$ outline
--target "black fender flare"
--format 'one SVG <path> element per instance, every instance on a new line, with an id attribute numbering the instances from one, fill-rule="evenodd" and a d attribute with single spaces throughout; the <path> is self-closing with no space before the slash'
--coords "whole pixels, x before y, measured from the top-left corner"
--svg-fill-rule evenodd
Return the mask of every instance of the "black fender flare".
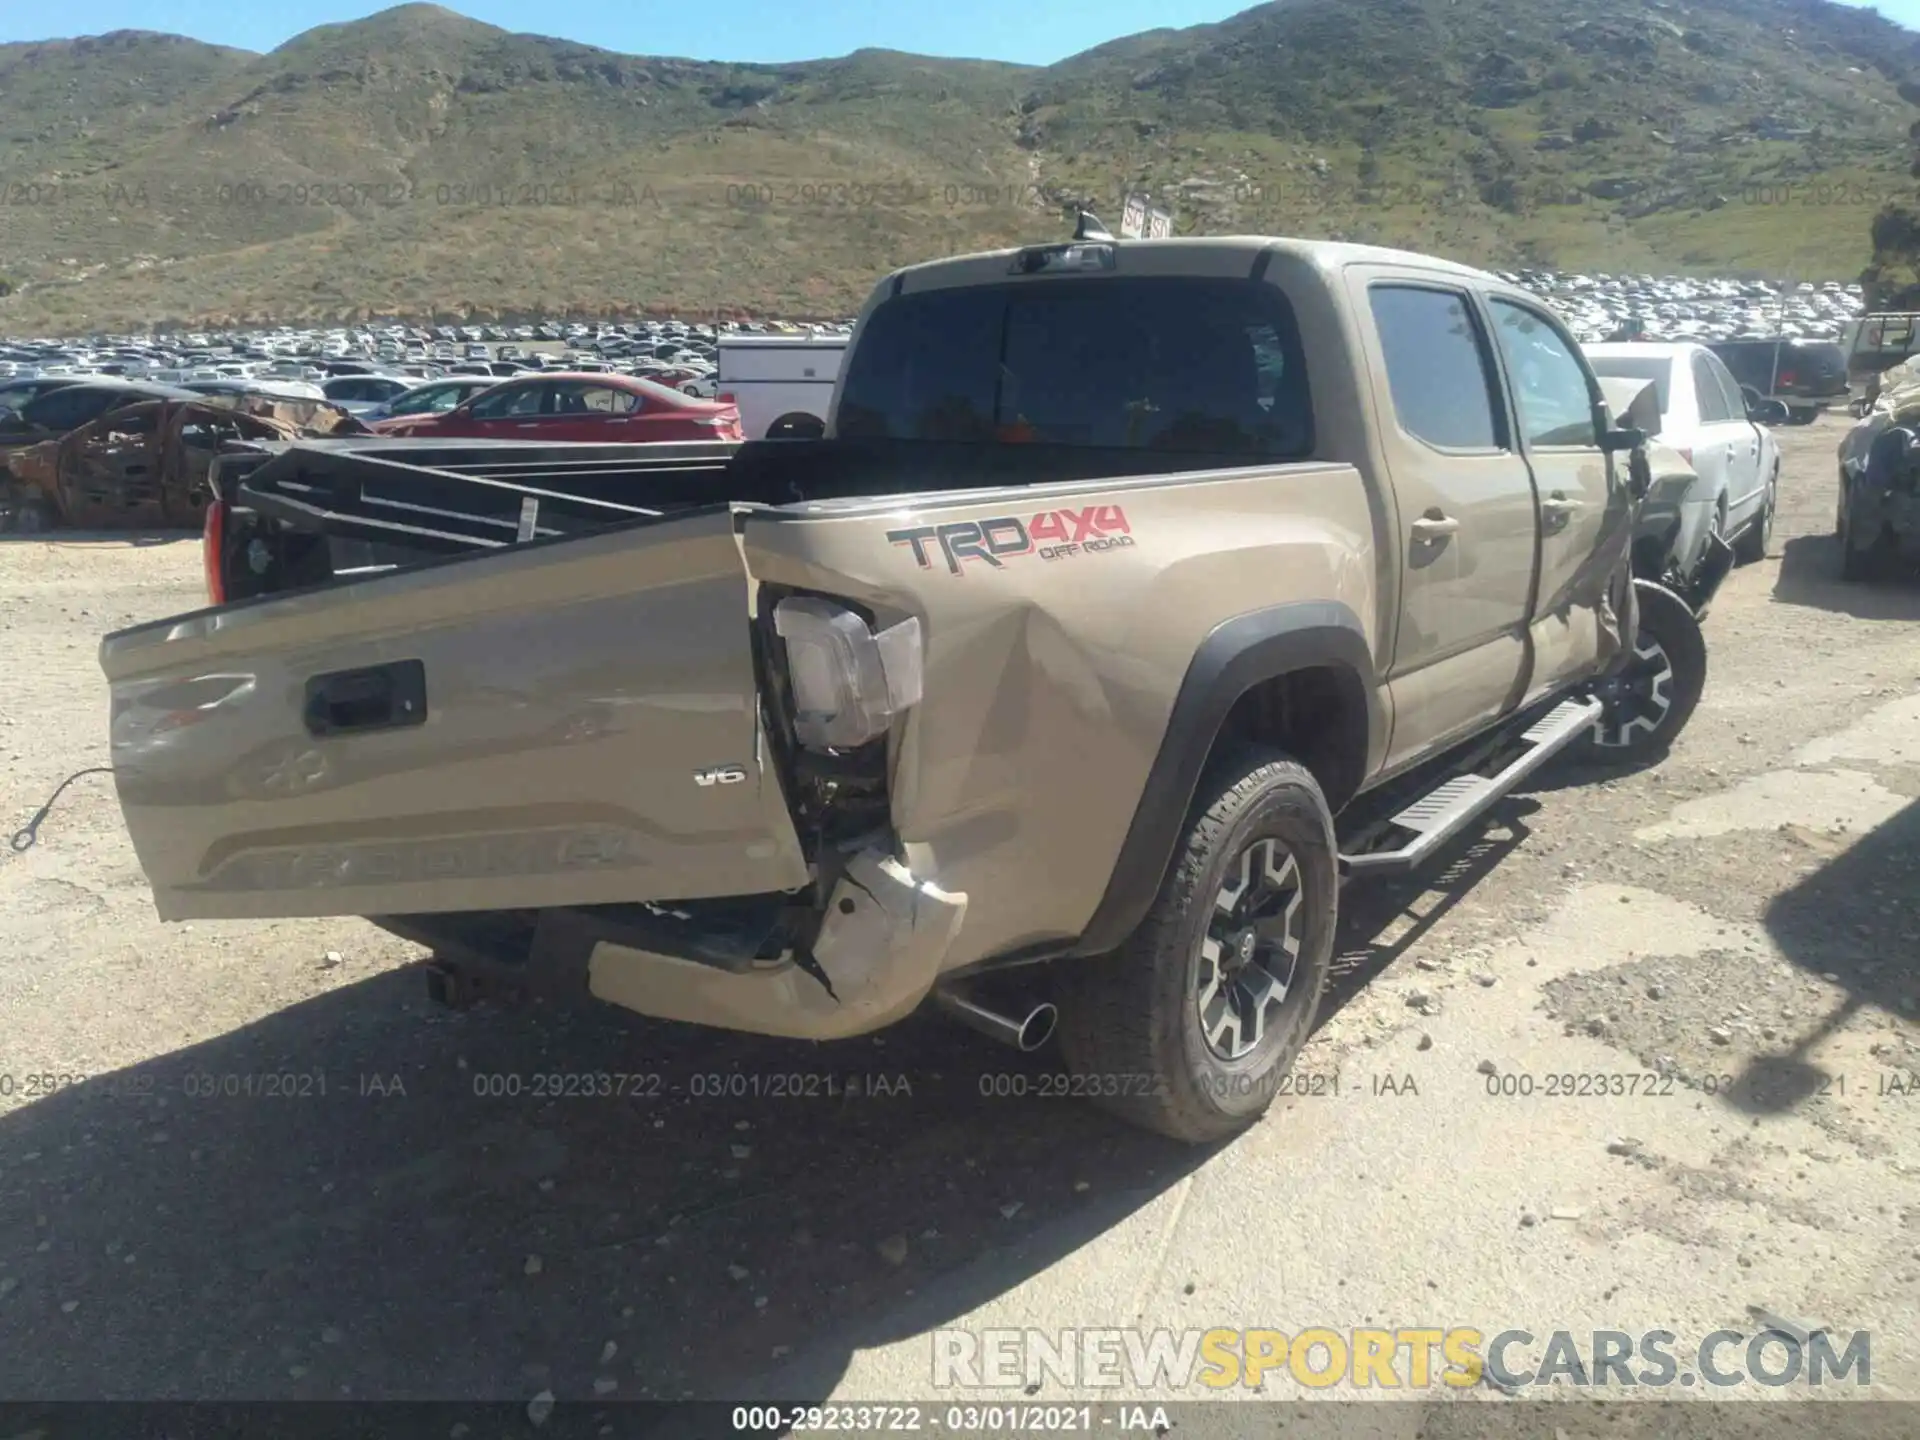
<path id="1" fill-rule="evenodd" d="M 1367 734 L 1363 753 L 1371 761 L 1377 743 L 1385 738 L 1386 720 L 1366 631 L 1352 609 L 1340 603 L 1311 601 L 1265 607 L 1224 621 L 1205 637 L 1192 658 L 1175 699 L 1160 744 L 1101 901 L 1072 951 L 1078 955 L 1097 955 L 1114 949 L 1138 928 L 1158 892 L 1184 828 L 1215 740 L 1235 703 L 1255 685 L 1302 669 L 1329 668 L 1340 676 L 1348 704 L 1356 703 L 1366 716 Z"/>

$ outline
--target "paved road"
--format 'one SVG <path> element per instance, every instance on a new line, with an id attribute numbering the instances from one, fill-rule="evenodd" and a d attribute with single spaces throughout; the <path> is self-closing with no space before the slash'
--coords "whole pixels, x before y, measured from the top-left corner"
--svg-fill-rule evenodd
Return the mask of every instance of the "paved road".
<path id="1" fill-rule="evenodd" d="M 1713 667 L 1702 709 L 1665 765 L 1625 777 L 1554 771 L 1420 882 L 1345 896 L 1339 980 L 1293 1096 L 1236 1143 L 1199 1153 L 1126 1130 L 1071 1100 L 1036 1096 L 1055 1059 L 1014 1057 L 932 1020 L 829 1048 L 678 1029 L 591 1007 L 452 1014 L 429 1005 L 410 948 L 354 920 L 161 927 L 102 777 L 76 782 L 29 851 L 0 865 L 0 1363 L 0 1397 L 645 1397 L 934 1398 L 934 1332 L 945 1327 L 1436 1327 L 1673 1330 L 1685 1348 L 1716 1329 L 1757 1330 L 1755 1311 L 1872 1334 L 1873 1395 L 1919 1399 L 1914 1297 L 1920 1284 L 1920 987 L 1920 585 L 1843 586 L 1831 537 L 1834 421 L 1780 432 L 1788 454 L 1775 556 L 1733 574 L 1707 625 Z M 197 604 L 198 554 L 191 541 L 1 544 L 0 816 L 26 818 L 61 777 L 105 755 L 98 633 Z M 625 1098 L 537 1097 L 543 1074 L 627 1075 Z M 1605 1090 L 1655 1072 L 1672 1076 L 1635 1095 L 1548 1095 L 1551 1075 Z M 1282 1369 L 1267 1375 L 1267 1395 L 1345 1394 L 1304 1390 Z M 1394 1410 L 1384 1433 L 1414 1433 L 1416 1412 Z M 40 1074 L 86 1077 L 41 1094 Z M 1034 1399 L 1077 1393 L 1047 1378 Z"/>

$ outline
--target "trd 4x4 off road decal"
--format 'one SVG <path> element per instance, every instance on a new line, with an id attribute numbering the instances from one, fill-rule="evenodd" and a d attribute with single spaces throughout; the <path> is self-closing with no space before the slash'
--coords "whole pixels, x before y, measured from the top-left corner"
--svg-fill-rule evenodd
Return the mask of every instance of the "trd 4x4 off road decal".
<path id="1" fill-rule="evenodd" d="M 982 561 L 995 570 L 1003 568 L 1007 559 L 1033 554 L 1050 561 L 1134 546 L 1127 518 L 1120 506 L 1102 505 L 1082 509 L 1042 512 L 1027 519 L 1013 515 L 887 531 L 891 543 L 910 546 L 920 568 L 932 568 L 935 547 L 952 575 L 964 574 L 962 561 Z"/>

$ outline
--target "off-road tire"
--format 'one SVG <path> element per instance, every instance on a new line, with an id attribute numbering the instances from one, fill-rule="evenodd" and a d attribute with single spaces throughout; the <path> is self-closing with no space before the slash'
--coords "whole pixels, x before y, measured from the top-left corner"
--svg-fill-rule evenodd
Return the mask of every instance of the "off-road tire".
<path id="1" fill-rule="evenodd" d="M 1202 1143 L 1225 1138 L 1257 1121 L 1280 1090 L 1314 1024 L 1329 968 L 1337 918 L 1339 879 L 1333 821 L 1325 796 L 1310 771 L 1278 752 L 1238 746 L 1209 768 L 1156 899 L 1136 932 L 1113 953 L 1069 962 L 1059 971 L 1060 1042 L 1069 1068 L 1093 1102 L 1121 1118 L 1179 1140 Z M 1247 1054 L 1231 1060 L 1215 1052 L 1204 1033 L 1196 996 L 1207 972 L 1200 953 L 1222 891 L 1244 854 L 1268 839 L 1284 848 L 1298 873 L 1297 953 L 1274 1019 Z"/>
<path id="2" fill-rule="evenodd" d="M 1753 518 L 1734 545 L 1736 562 L 1740 564 L 1754 563 L 1766 558 L 1775 519 L 1779 472 L 1777 466 L 1767 481 L 1761 509 Z"/>
<path id="3" fill-rule="evenodd" d="M 1633 704 L 1609 702 L 1609 709 L 1578 746 L 1587 759 L 1627 767 L 1650 762 L 1663 756 L 1687 724 L 1703 693 L 1707 674 L 1707 651 L 1698 620 L 1682 599 L 1664 587 L 1643 584 L 1636 587 L 1637 623 L 1630 657 L 1618 679 L 1633 690 Z M 1648 724 L 1629 724 L 1631 717 L 1644 717 L 1655 710 L 1658 717 Z M 1608 699 L 1609 682 L 1602 682 L 1601 699 Z"/>
<path id="4" fill-rule="evenodd" d="M 1870 581 L 1875 578 L 1876 558 L 1871 550 L 1858 547 L 1854 544 L 1853 527 L 1850 513 L 1841 516 L 1837 537 L 1841 552 L 1840 576 L 1843 581 L 1852 582 Z"/>
<path id="5" fill-rule="evenodd" d="M 1890 568 L 1884 528 L 1869 546 L 1857 546 L 1854 533 L 1853 506 L 1849 505 L 1843 512 L 1837 528 L 1837 537 L 1841 552 L 1840 577 L 1845 582 L 1868 583 L 1884 579 Z"/>

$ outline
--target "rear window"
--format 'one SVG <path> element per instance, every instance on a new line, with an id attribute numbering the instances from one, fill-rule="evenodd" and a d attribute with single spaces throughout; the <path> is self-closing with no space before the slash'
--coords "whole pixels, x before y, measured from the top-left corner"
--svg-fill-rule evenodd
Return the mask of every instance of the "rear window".
<path id="1" fill-rule="evenodd" d="M 1656 399 L 1660 414 L 1664 417 L 1670 412 L 1670 376 L 1672 361 L 1666 357 L 1629 357 L 1594 355 L 1589 353 L 1589 361 L 1596 375 L 1655 382 Z"/>
<path id="2" fill-rule="evenodd" d="M 1856 338 L 1854 353 L 1901 356 L 1912 353 L 1916 346 L 1916 316 L 1902 314 L 1869 319 L 1864 322 Z"/>
<path id="3" fill-rule="evenodd" d="M 1284 296 L 1268 285 L 1242 280 L 1143 277 L 1056 280 L 932 291 L 888 300 L 873 313 L 847 363 L 836 428 L 841 437 L 988 443 L 1037 443 L 1300 458 L 1313 451 L 1311 409 L 1297 328 Z"/>

